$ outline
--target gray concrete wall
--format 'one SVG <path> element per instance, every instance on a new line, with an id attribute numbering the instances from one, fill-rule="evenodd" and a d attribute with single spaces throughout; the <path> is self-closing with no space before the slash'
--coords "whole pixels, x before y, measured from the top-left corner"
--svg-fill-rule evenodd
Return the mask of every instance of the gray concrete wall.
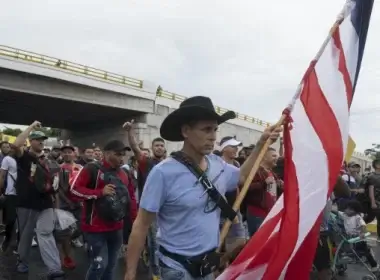
<path id="1" fill-rule="evenodd" d="M 55 98 L 65 99 L 93 104 L 144 112 L 153 112 L 154 108 L 154 99 L 148 99 L 116 92 L 68 82 L 41 76 L 19 72 L 2 68 L 0 68 L 0 88 L 30 94 Z"/>
<path id="2" fill-rule="evenodd" d="M 112 139 L 118 139 L 127 142 L 126 135 L 121 126 L 125 120 L 115 120 L 113 123 L 98 123 L 90 124 L 84 127 L 79 127 L 70 131 L 66 131 L 62 134 L 64 139 L 70 139 L 73 144 L 80 146 L 92 146 L 93 142 L 97 145 L 102 146 L 108 141 Z M 137 140 L 143 141 L 145 147 L 150 147 L 153 139 L 160 136 L 159 130 L 162 122 L 167 115 L 175 109 L 166 106 L 156 105 L 154 114 L 149 113 L 145 114 L 141 114 L 134 117 L 135 121 L 135 129 Z M 249 128 L 240 126 L 230 123 L 225 123 L 220 126 L 217 137 L 217 143 L 223 136 L 234 136 L 245 145 L 255 144 L 259 138 L 262 132 Z M 183 142 L 167 142 L 166 145 L 169 153 L 181 148 Z M 273 146 L 278 149 L 278 142 Z"/>

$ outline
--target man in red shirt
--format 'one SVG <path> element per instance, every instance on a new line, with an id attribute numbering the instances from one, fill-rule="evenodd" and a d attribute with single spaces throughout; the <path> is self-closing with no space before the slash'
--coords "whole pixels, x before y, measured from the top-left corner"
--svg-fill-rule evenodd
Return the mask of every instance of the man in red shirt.
<path id="1" fill-rule="evenodd" d="M 75 149 L 72 145 L 66 145 L 60 148 L 61 154 L 64 162 L 65 163 L 61 164 L 60 179 L 59 178 L 60 185 L 57 198 L 58 198 L 57 203 L 58 208 L 66 211 L 71 212 L 78 221 L 80 220 L 81 212 L 81 207 L 80 203 L 72 200 L 72 196 L 70 192 L 71 185 L 74 179 L 82 168 L 82 166 L 77 164 L 74 162 L 75 154 L 74 155 Z M 64 268 L 70 269 L 74 269 L 76 265 L 75 262 L 71 256 L 71 242 L 76 247 L 82 247 L 83 245 L 77 237 L 79 234 L 79 230 L 73 240 L 71 235 L 58 238 L 62 246 L 62 251 L 63 259 L 62 264 Z"/>
<path id="2" fill-rule="evenodd" d="M 108 198 L 105 196 L 114 196 L 114 199 L 108 201 L 118 200 L 118 196 L 122 193 L 119 188 L 128 188 L 129 198 L 129 208 L 125 214 L 130 216 L 132 223 L 136 217 L 137 209 L 133 184 L 129 180 L 127 174 L 120 168 L 123 163 L 123 159 L 130 148 L 125 146 L 121 141 L 114 140 L 107 143 L 104 148 L 104 158 L 101 163 L 90 163 L 84 166 L 73 183 L 71 191 L 75 196 L 85 200 L 84 208 L 82 212 L 81 227 L 86 234 L 86 239 L 90 249 L 91 261 L 89 269 L 86 276 L 86 280 L 93 280 L 97 279 L 110 280 L 114 280 L 114 269 L 116 265 L 117 255 L 122 243 L 123 216 L 121 219 L 113 220 L 108 213 L 112 213 L 112 209 L 103 206 L 109 204 L 98 204 Z M 115 178 L 112 182 L 107 179 Z M 108 250 L 102 250 L 105 246 Z"/>
<path id="3" fill-rule="evenodd" d="M 247 218 L 248 229 L 251 236 L 256 232 L 275 203 L 279 195 L 279 191 L 282 187 L 283 183 L 272 170 L 276 165 L 278 157 L 276 150 L 270 147 L 267 151 L 265 156 L 258 171 L 253 179 L 245 199 L 245 203 L 247 207 L 246 220 Z"/>
<path id="4" fill-rule="evenodd" d="M 129 143 L 136 159 L 138 163 L 138 171 L 137 180 L 138 194 L 139 198 L 141 197 L 146 180 L 152 168 L 166 158 L 166 152 L 165 143 L 164 139 L 160 137 L 153 139 L 151 148 L 153 153 L 152 157 L 149 156 L 149 150 L 146 154 L 141 147 L 142 146 L 137 143 L 133 127 L 134 119 L 130 122 L 126 122 L 122 127 L 127 131 L 128 139 Z M 156 237 L 157 229 L 155 224 L 151 225 L 147 238 L 147 251 L 146 251 L 149 255 L 149 261 L 150 269 L 154 276 L 158 276 L 159 272 L 158 259 L 155 254 L 156 248 Z"/>

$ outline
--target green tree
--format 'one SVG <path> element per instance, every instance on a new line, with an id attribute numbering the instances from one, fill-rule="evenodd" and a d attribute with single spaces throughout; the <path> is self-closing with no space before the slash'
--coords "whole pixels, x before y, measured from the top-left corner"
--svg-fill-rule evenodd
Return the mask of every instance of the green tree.
<path id="1" fill-rule="evenodd" d="M 60 129 L 54 128 L 41 128 L 40 130 L 44 132 L 47 137 L 59 137 L 61 132 Z"/>
<path id="2" fill-rule="evenodd" d="M 8 128 L 8 127 L 2 130 L 3 135 L 4 134 L 12 136 L 18 136 L 22 131 L 22 130 L 18 128 L 12 129 L 14 128 Z"/>
<path id="3" fill-rule="evenodd" d="M 56 128 L 46 128 L 44 127 L 38 130 L 44 132 L 47 137 L 59 137 L 61 133 L 61 130 Z M 17 136 L 22 132 L 22 130 L 18 128 L 11 128 L 7 127 L 1 131 L 2 133 L 6 135 Z"/>
<path id="4" fill-rule="evenodd" d="M 364 151 L 365 155 L 369 156 L 374 159 L 376 158 L 380 158 L 380 144 L 372 144 L 372 148 L 369 148 Z"/>

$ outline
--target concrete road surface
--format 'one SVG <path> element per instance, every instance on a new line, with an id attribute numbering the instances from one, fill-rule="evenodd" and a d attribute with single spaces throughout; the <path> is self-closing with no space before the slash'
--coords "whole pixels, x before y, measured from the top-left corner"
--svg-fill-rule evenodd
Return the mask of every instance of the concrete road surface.
<path id="1" fill-rule="evenodd" d="M 4 255 L 0 255 L 0 280 L 35 280 L 46 279 L 43 275 L 45 269 L 40 256 L 39 253 L 38 247 L 31 249 L 31 259 L 29 276 L 16 273 L 15 268 L 16 257 L 11 253 Z M 88 259 L 84 249 L 73 249 L 74 253 L 74 258 L 78 265 L 76 269 L 72 271 L 68 271 L 67 279 L 72 280 L 84 280 L 88 264 Z M 366 271 L 364 268 L 358 265 L 351 265 L 346 276 L 339 279 L 352 280 L 360 280 Z M 124 268 L 124 263 L 122 259 L 118 264 L 115 280 L 123 280 Z M 150 279 L 144 270 L 140 269 L 137 280 L 148 280 Z M 377 256 L 380 258 L 380 248 L 375 248 Z"/>

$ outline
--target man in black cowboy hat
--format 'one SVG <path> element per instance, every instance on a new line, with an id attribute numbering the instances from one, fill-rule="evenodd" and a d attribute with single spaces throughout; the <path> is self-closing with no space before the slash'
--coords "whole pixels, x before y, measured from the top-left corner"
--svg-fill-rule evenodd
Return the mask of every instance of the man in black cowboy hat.
<path id="1" fill-rule="evenodd" d="M 268 139 L 272 142 L 276 141 L 281 131 L 280 128 L 270 127 L 263 133 L 255 148 L 240 169 L 227 163 L 212 153 L 216 139 L 216 133 L 219 125 L 235 117 L 235 112 L 229 111 L 220 116 L 216 111 L 210 99 L 202 96 L 197 96 L 188 99 L 181 103 L 180 108 L 169 114 L 163 122 L 160 129 L 161 137 L 169 141 L 184 141 L 182 152 L 176 153 L 153 168 L 147 179 L 141 199 L 139 212 L 130 236 L 127 260 L 127 268 L 125 279 L 131 280 L 136 279 L 136 269 L 149 227 L 157 216 L 158 232 L 158 253 L 160 261 L 161 279 L 166 280 L 172 279 L 175 274 L 177 279 L 213 279 L 213 274 L 209 267 L 215 265 L 215 250 L 219 244 L 219 226 L 221 213 L 231 219 L 221 196 L 230 191 L 234 191 L 240 183 L 244 182 L 252 168 L 260 150 Z"/>

